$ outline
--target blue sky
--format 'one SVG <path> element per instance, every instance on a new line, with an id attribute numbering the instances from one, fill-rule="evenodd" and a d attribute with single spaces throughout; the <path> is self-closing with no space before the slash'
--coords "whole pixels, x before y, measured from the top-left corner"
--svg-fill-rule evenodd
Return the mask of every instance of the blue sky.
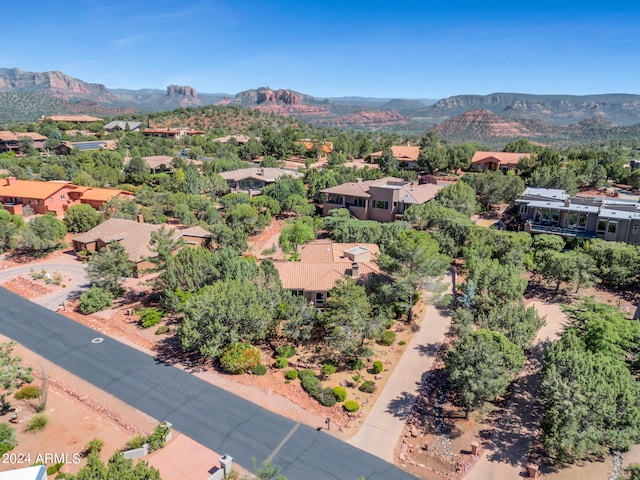
<path id="1" fill-rule="evenodd" d="M 461 94 L 487 94 L 497 92 L 553 94 L 640 93 L 640 3 L 636 1 L 608 1 L 593 5 L 585 1 L 542 0 L 531 2 L 397 0 L 393 1 L 233 0 L 156 0 L 149 2 L 114 0 L 34 0 L 28 3 L 10 2 L 2 7 L 2 41 L 0 67 L 37 71 L 58 70 L 85 81 L 102 83 L 111 88 L 166 88 L 168 84 L 190 85 L 200 92 L 233 94 L 256 87 L 287 88 L 318 97 L 361 96 L 392 98 L 441 98 Z"/>

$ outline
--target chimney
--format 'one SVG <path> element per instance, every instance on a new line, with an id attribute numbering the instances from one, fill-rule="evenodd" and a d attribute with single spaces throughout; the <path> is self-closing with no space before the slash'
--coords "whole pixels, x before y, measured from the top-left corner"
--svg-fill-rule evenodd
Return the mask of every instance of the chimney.
<path id="1" fill-rule="evenodd" d="M 137 222 L 140 223 L 145 223 L 144 221 L 144 217 L 142 213 L 138 213 L 136 217 Z"/>
<path id="2" fill-rule="evenodd" d="M 15 185 L 16 179 L 16 177 L 15 176 L 11 176 L 6 178 L 6 186 L 10 186 Z"/>
<path id="3" fill-rule="evenodd" d="M 351 277 L 354 278 L 359 278 L 359 263 L 357 262 L 353 262 L 351 268 Z"/>

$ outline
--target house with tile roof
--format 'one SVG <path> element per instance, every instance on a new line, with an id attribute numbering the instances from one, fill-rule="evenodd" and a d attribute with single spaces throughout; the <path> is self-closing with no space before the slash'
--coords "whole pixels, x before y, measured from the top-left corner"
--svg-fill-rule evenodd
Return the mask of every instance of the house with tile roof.
<path id="1" fill-rule="evenodd" d="M 323 197 L 323 215 L 336 208 L 347 208 L 354 217 L 363 220 L 375 220 L 383 222 L 390 222 L 401 218 L 406 208 L 414 204 L 422 204 L 434 198 L 438 191 L 445 187 L 435 184 L 418 184 L 396 177 L 386 177 L 376 180 L 350 182 L 321 190 Z"/>
<path id="2" fill-rule="evenodd" d="M 524 230 L 531 233 L 546 233 L 560 235 L 564 237 L 591 238 L 601 238 L 605 240 L 640 244 L 640 203 L 636 201 L 602 196 L 577 195 L 571 198 L 564 190 L 556 189 L 528 187 L 515 201 L 519 219 Z"/>
<path id="3" fill-rule="evenodd" d="M 531 154 L 527 153 L 501 152 L 476 151 L 471 160 L 471 170 L 480 172 L 487 171 L 501 171 L 505 173 L 510 170 L 516 170 L 521 158 L 531 159 Z"/>
<path id="4" fill-rule="evenodd" d="M 97 209 L 105 202 L 116 196 L 129 198 L 134 195 L 130 192 L 116 189 L 96 188 L 73 185 L 65 182 L 55 181 L 50 182 L 30 180 L 19 180 L 14 177 L 0 179 L 0 201 L 5 209 L 14 214 L 27 215 L 52 213 L 59 217 L 63 216 L 69 206 L 83 203 L 87 203 Z"/>
<path id="5" fill-rule="evenodd" d="M 47 120 L 51 120 L 57 122 L 84 123 L 88 123 L 101 122 L 102 118 L 95 117 L 82 114 L 84 115 L 56 115 L 45 117 L 44 116 L 40 118 L 40 121 Z"/>
<path id="6" fill-rule="evenodd" d="M 406 144 L 408 145 L 390 146 L 393 156 L 398 160 L 398 165 L 402 168 L 414 168 L 419 157 L 420 150 L 420 146 L 413 146 L 409 143 Z M 377 163 L 384 153 L 382 151 L 372 153 L 366 157 L 369 163 Z"/>
<path id="7" fill-rule="evenodd" d="M 27 140 L 32 142 L 32 146 L 37 150 L 41 150 L 44 149 L 45 143 L 47 141 L 47 137 L 36 132 L 22 132 L 0 131 L 0 152 L 14 151 L 18 151 L 20 148 L 19 142 L 22 140 Z"/>
<path id="8" fill-rule="evenodd" d="M 253 167 L 249 168 L 235 170 L 219 173 L 227 182 L 230 191 L 234 193 L 239 192 L 247 193 L 250 195 L 256 195 L 260 193 L 262 188 L 276 181 L 283 176 L 290 176 L 294 178 L 302 178 L 303 174 L 296 171 L 279 168 L 259 167 Z"/>
<path id="9" fill-rule="evenodd" d="M 292 291 L 295 295 L 303 296 L 318 308 L 324 308 L 328 297 L 328 293 L 335 285 L 336 281 L 345 276 L 353 278 L 362 285 L 369 286 L 373 276 L 384 276 L 375 262 L 375 257 L 379 252 L 379 248 L 376 244 L 337 243 L 327 240 L 316 240 L 300 247 L 300 260 L 295 262 L 289 261 L 274 261 L 274 265 L 279 275 L 284 288 Z"/>
<path id="10" fill-rule="evenodd" d="M 138 221 L 114 218 L 110 218 L 87 232 L 81 233 L 72 237 L 73 248 L 76 253 L 83 252 L 98 252 L 104 248 L 108 248 L 109 244 L 115 241 L 119 242 L 127 253 L 130 260 L 135 264 L 134 271 L 134 277 L 138 276 L 142 271 L 150 269 L 156 266 L 148 259 L 156 257 L 156 253 L 150 247 L 151 234 L 167 225 L 150 224 Z M 201 227 L 194 227 L 178 229 L 174 227 L 169 227 L 173 232 L 174 239 L 182 238 L 186 244 L 193 246 L 208 246 L 212 234 Z"/>
<path id="11" fill-rule="evenodd" d="M 206 132 L 203 130 L 195 130 L 184 128 L 148 128 L 141 131 L 142 135 L 148 136 L 166 138 L 174 140 L 178 140 L 184 136 L 204 136 Z"/>

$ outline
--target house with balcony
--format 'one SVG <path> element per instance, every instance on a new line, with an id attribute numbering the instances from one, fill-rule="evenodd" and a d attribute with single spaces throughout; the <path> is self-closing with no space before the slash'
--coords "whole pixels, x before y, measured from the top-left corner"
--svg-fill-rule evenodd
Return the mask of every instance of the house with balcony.
<path id="1" fill-rule="evenodd" d="M 321 190 L 323 197 L 323 215 L 336 208 L 347 208 L 354 217 L 363 220 L 375 220 L 383 222 L 390 222 L 402 217 L 406 209 L 411 205 L 425 203 L 435 197 L 438 191 L 445 187 L 435 184 L 417 184 L 397 177 L 386 177 L 376 180 L 350 182 Z"/>
<path id="2" fill-rule="evenodd" d="M 640 244 L 640 205 L 637 201 L 598 196 L 585 196 L 577 195 L 571 198 L 564 190 L 529 187 L 515 200 L 518 218 L 522 222 L 524 230 L 533 233 L 549 233 L 567 237 L 588 238 L 601 238 L 605 240 Z"/>
<path id="3" fill-rule="evenodd" d="M 375 257 L 379 252 L 379 247 L 374 244 L 336 243 L 329 240 L 316 240 L 299 247 L 299 261 L 274 261 L 274 265 L 280 277 L 283 287 L 291 291 L 295 295 L 304 297 L 318 308 L 326 307 L 329 292 L 335 285 L 336 281 L 346 276 L 355 279 L 357 283 L 368 287 L 374 276 L 383 276 L 375 261 Z"/>
<path id="4" fill-rule="evenodd" d="M 47 137 L 36 132 L 22 132 L 0 131 L 0 152 L 15 151 L 19 151 L 21 146 L 19 142 L 24 141 L 31 142 L 33 147 L 37 150 L 43 150 L 45 146 L 45 142 L 47 141 Z"/>
<path id="5" fill-rule="evenodd" d="M 273 183 L 283 176 L 290 176 L 294 178 L 302 178 L 304 174 L 291 170 L 287 170 L 279 168 L 257 167 L 235 170 L 219 173 L 227 182 L 230 192 L 235 193 L 241 192 L 253 196 L 261 193 L 261 189 L 270 184 Z"/>

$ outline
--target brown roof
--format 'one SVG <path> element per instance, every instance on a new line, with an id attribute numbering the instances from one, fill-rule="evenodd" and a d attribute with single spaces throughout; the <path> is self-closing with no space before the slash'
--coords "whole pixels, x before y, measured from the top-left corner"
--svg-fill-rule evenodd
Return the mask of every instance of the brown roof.
<path id="1" fill-rule="evenodd" d="M 62 121 L 73 122 L 78 123 L 78 122 L 82 123 L 83 122 L 90 123 L 102 121 L 102 119 L 100 118 L 87 115 L 54 115 L 45 118 L 54 121 Z"/>
<path id="2" fill-rule="evenodd" d="M 119 195 L 125 195 L 129 196 L 134 194 L 128 191 L 116 189 L 102 188 L 90 188 L 84 192 L 80 198 L 82 200 L 95 201 L 99 201 L 106 202 Z"/>
<path id="3" fill-rule="evenodd" d="M 184 228 L 176 232 L 181 236 L 187 236 L 205 238 L 211 238 L 212 234 L 201 226 L 194 226 L 192 227 Z"/>
<path id="4" fill-rule="evenodd" d="M 471 162 L 472 164 L 481 163 L 491 159 L 495 160 L 500 164 L 511 165 L 516 166 L 521 158 L 530 158 L 532 154 L 526 153 L 504 152 L 476 151 L 472 158 Z"/>
<path id="5" fill-rule="evenodd" d="M 350 262 L 345 253 L 345 251 L 360 247 L 369 250 L 372 257 L 380 252 L 377 244 L 353 243 L 337 243 L 330 240 L 315 240 L 300 247 L 299 258 L 299 262 Z"/>
<path id="6" fill-rule="evenodd" d="M 20 180 L 10 177 L 11 178 L 0 179 L 0 196 L 39 199 L 43 200 L 50 197 L 62 189 L 76 188 L 70 184 L 30 180 Z"/>
<path id="7" fill-rule="evenodd" d="M 225 143 L 229 142 L 231 139 L 235 139 L 238 143 L 247 143 L 250 139 L 251 138 L 245 135 L 227 135 L 227 136 L 215 138 L 215 139 L 211 140 L 215 142 Z"/>
<path id="8" fill-rule="evenodd" d="M 277 168 L 267 168 L 254 167 L 250 168 L 240 169 L 219 173 L 226 180 L 239 181 L 249 179 L 255 179 L 273 182 L 282 176 L 288 175 L 297 178 L 302 178 L 304 175 L 299 172 Z"/>
<path id="9" fill-rule="evenodd" d="M 400 202 L 407 204 L 422 204 L 433 199 L 436 195 L 445 185 L 429 184 L 412 184 L 400 195 Z"/>
<path id="10" fill-rule="evenodd" d="M 165 155 L 158 155 L 152 156 L 142 157 L 146 162 L 149 167 L 154 170 L 160 167 L 169 167 L 170 163 L 173 161 L 174 157 Z"/>
<path id="11" fill-rule="evenodd" d="M 371 186 L 379 187 L 392 184 L 409 186 L 410 182 L 400 178 L 394 177 L 383 177 L 383 178 L 375 180 L 351 182 L 346 183 L 333 187 L 321 190 L 321 192 L 369 198 L 372 196 L 368 193 Z"/>

